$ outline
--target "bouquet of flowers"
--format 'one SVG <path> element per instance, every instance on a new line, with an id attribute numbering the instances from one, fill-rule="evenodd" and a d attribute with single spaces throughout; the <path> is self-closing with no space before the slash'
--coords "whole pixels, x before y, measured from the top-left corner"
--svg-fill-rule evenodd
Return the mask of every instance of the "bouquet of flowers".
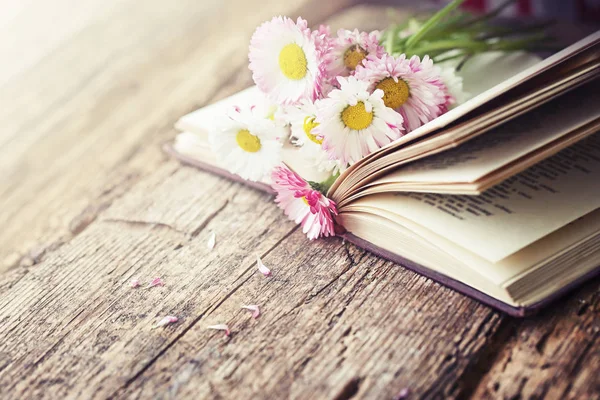
<path id="1" fill-rule="evenodd" d="M 264 95 L 248 108 L 233 107 L 211 132 L 209 138 L 212 150 L 228 170 L 247 180 L 257 181 L 268 178 L 277 195 L 275 200 L 289 218 L 302 226 L 309 239 L 334 235 L 335 203 L 326 197 L 327 190 L 342 171 L 366 156 L 438 117 L 469 97 L 462 89 L 462 80 L 456 72 L 464 60 L 475 54 L 492 50 L 508 51 L 528 48 L 544 39 L 533 30 L 514 37 L 514 31 L 491 26 L 488 22 L 499 10 L 478 18 L 456 9 L 465 0 L 455 0 L 428 19 L 413 19 L 393 26 L 383 32 L 367 32 L 340 30 L 334 36 L 327 25 L 312 31 L 301 17 L 296 20 L 279 16 L 259 26 L 252 37 L 249 52 L 249 66 L 255 83 Z M 293 145 L 315 169 L 327 173 L 328 178 L 321 182 L 309 182 L 282 163 L 282 146 L 287 143 Z"/>

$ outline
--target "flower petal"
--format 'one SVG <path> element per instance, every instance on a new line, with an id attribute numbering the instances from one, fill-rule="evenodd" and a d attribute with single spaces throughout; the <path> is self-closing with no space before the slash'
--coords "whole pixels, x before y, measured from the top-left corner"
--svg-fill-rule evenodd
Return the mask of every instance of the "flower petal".
<path id="1" fill-rule="evenodd" d="M 216 233 L 214 232 L 212 232 L 207 242 L 207 247 L 211 250 L 213 249 L 216 243 Z"/>
<path id="2" fill-rule="evenodd" d="M 139 279 L 138 278 L 134 278 L 130 281 L 130 285 L 132 288 L 136 288 L 140 286 L 141 284 Z"/>
<path id="3" fill-rule="evenodd" d="M 146 288 L 151 288 L 157 286 L 163 286 L 165 285 L 163 280 L 159 277 L 156 277 L 150 282 Z"/>
<path id="4" fill-rule="evenodd" d="M 257 258 L 257 267 L 260 272 L 265 276 L 267 276 L 267 277 L 272 275 L 271 270 L 264 265 L 260 257 L 258 255 Z"/>
<path id="5" fill-rule="evenodd" d="M 248 309 L 246 310 L 252 311 L 252 317 L 255 319 L 257 319 L 261 314 L 260 310 L 258 305 L 244 305 L 240 308 L 244 309 Z"/>
<path id="6" fill-rule="evenodd" d="M 154 329 L 171 324 L 178 322 L 178 318 L 175 316 L 166 316 L 160 320 L 157 324 L 152 327 L 152 329 Z"/>
<path id="7" fill-rule="evenodd" d="M 407 399 L 410 394 L 410 389 L 408 388 L 403 388 L 403 389 L 399 391 L 397 395 L 392 399 L 396 400 L 403 400 Z"/>
<path id="8" fill-rule="evenodd" d="M 219 324 L 215 325 L 213 325 L 206 327 L 209 329 L 218 330 L 222 330 L 226 333 L 224 334 L 229 337 L 231 333 L 229 328 L 227 324 Z"/>

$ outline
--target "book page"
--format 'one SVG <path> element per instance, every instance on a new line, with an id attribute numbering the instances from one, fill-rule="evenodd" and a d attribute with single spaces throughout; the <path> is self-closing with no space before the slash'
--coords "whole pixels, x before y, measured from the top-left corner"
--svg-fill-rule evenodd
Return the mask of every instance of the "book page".
<path id="1" fill-rule="evenodd" d="M 600 80 L 595 80 L 515 119 L 495 128 L 491 131 L 456 148 L 415 162 L 374 181 L 372 185 L 397 182 L 438 183 L 446 184 L 474 182 L 512 162 L 567 135 L 580 127 L 600 118 Z"/>
<path id="2" fill-rule="evenodd" d="M 356 180 L 351 175 L 360 174 L 361 169 L 365 168 L 378 159 L 421 140 L 434 132 L 452 124 L 492 104 L 507 96 L 511 90 L 517 91 L 530 90 L 534 87 L 545 87 L 550 83 L 568 75 L 579 67 L 589 62 L 594 62 L 598 60 L 597 46 L 600 42 L 600 31 L 591 35 L 514 76 L 467 101 L 454 109 L 413 131 L 410 135 L 406 135 L 364 158 L 346 170 L 334 184 L 329 192 L 329 196 L 339 201 L 342 196 L 337 194 L 338 190 L 342 193 L 348 190 L 347 186 L 352 187 Z"/>
<path id="3" fill-rule="evenodd" d="M 584 215 L 600 207 L 600 134 L 596 134 L 498 185 L 478 196 L 463 196 L 422 193 L 375 194 L 370 201 L 378 207 L 411 220 L 464 248 L 492 262 L 497 262 Z"/>
<path id="4" fill-rule="evenodd" d="M 500 108 L 463 123 L 455 127 L 440 131 L 426 139 L 400 149 L 378 158 L 368 163 L 350 175 L 342 175 L 331 188 L 329 192 L 332 198 L 340 204 L 344 203 L 349 196 L 360 192 L 361 188 L 406 164 L 421 159 L 449 150 L 467 142 L 533 109 L 592 80 L 600 74 L 597 66 L 595 70 L 585 72 L 573 79 L 569 78 L 564 78 L 552 85 L 551 91 L 547 87 L 504 105 Z"/>

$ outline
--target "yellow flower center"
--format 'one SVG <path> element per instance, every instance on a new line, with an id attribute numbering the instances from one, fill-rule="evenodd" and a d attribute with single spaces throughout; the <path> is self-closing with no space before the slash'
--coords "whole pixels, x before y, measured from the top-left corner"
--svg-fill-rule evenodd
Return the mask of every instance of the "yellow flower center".
<path id="1" fill-rule="evenodd" d="M 304 203 L 308 206 L 310 206 L 308 202 L 308 201 L 304 195 L 302 198 L 302 199 Z"/>
<path id="2" fill-rule="evenodd" d="M 251 133 L 247 129 L 242 129 L 237 133 L 236 138 L 237 143 L 241 149 L 247 152 L 253 153 L 259 151 L 261 148 L 261 142 L 259 138 Z"/>
<path id="3" fill-rule="evenodd" d="M 403 79 L 398 79 L 398 82 L 395 82 L 393 78 L 388 77 L 378 83 L 375 88 L 380 89 L 384 92 L 383 100 L 386 106 L 396 110 L 400 107 L 408 100 L 410 92 L 407 84 Z"/>
<path id="4" fill-rule="evenodd" d="M 307 61 L 305 53 L 300 46 L 294 43 L 290 43 L 282 49 L 279 55 L 279 65 L 282 72 L 287 78 L 294 80 L 299 80 L 305 77 L 307 73 Z"/>
<path id="5" fill-rule="evenodd" d="M 271 106 L 267 115 L 267 119 L 272 120 L 270 121 L 275 121 L 275 116 L 277 109 L 277 107 L 275 106 Z"/>
<path id="6" fill-rule="evenodd" d="M 358 45 L 352 45 L 344 54 L 344 64 L 349 70 L 354 71 L 359 64 L 367 57 L 367 52 L 363 48 Z"/>
<path id="7" fill-rule="evenodd" d="M 373 118 L 373 112 L 367 112 L 365 108 L 364 102 L 359 102 L 353 106 L 349 106 L 344 109 L 342 113 L 342 119 L 345 125 L 351 129 L 356 130 L 361 130 L 365 129 L 371 125 Z"/>
<path id="8" fill-rule="evenodd" d="M 323 141 L 324 140 L 320 139 L 315 135 L 311 133 L 313 129 L 319 125 L 318 123 L 314 122 L 314 117 L 307 116 L 304 120 L 303 128 L 306 135 L 311 141 L 319 145 L 321 145 Z"/>

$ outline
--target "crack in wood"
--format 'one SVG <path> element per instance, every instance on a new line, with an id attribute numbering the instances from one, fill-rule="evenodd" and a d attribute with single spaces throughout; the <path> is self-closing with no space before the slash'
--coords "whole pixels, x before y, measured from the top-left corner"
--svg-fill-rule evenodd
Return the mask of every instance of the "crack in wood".
<path id="1" fill-rule="evenodd" d="M 540 339 L 536 342 L 535 347 L 536 351 L 540 354 L 544 354 L 546 345 L 550 337 L 554 330 L 554 326 L 553 328 L 543 334 Z"/>
<path id="2" fill-rule="evenodd" d="M 330 287 L 343 276 L 352 269 L 357 266 L 359 262 L 363 259 L 366 254 L 366 251 L 361 251 L 361 255 L 359 259 L 355 261 L 350 253 L 348 248 L 348 244 L 344 242 L 342 246 L 346 254 L 347 258 L 350 262 L 348 266 L 346 267 L 332 279 L 327 283 L 315 292 L 311 292 L 307 298 L 301 304 L 307 304 L 326 290 Z"/>
<path id="3" fill-rule="evenodd" d="M 130 226 L 145 227 L 157 227 L 166 229 L 179 235 L 188 240 L 191 240 L 200 234 L 204 228 L 224 210 L 229 203 L 229 200 L 225 200 L 225 202 L 216 210 L 203 220 L 199 226 L 190 233 L 179 229 L 170 224 L 158 221 L 152 221 L 136 220 L 121 218 L 106 218 L 101 220 L 101 222 L 116 223 L 122 223 Z M 183 247 L 180 243 L 176 249 Z"/>
<path id="4" fill-rule="evenodd" d="M 104 189 L 99 196 L 101 198 L 108 197 L 107 200 L 101 201 L 96 204 L 90 204 L 86 207 L 75 217 L 68 223 L 68 233 L 63 235 L 58 239 L 46 245 L 34 247 L 29 250 L 6 268 L 6 272 L 21 266 L 27 268 L 38 264 L 42 262 L 46 255 L 57 250 L 77 236 L 93 223 L 101 213 L 107 209 L 116 201 L 126 194 L 128 189 L 132 187 L 140 178 L 139 174 L 134 173 L 126 174 L 123 180 Z M 109 196 L 116 192 L 114 197 Z M 119 192 L 124 186 L 125 190 Z"/>
<path id="5" fill-rule="evenodd" d="M 568 376 L 575 377 L 578 375 L 582 368 L 584 359 L 589 355 L 589 352 L 597 338 L 598 334 L 596 333 L 585 345 L 578 355 L 572 368 Z M 566 392 L 565 397 L 566 399 Z"/>
<path id="6" fill-rule="evenodd" d="M 224 203 L 215 211 L 206 218 L 205 219 L 199 226 L 190 233 L 190 238 L 194 238 L 195 237 L 216 217 L 226 208 L 229 203 L 229 199 L 226 199 Z"/>
<path id="7" fill-rule="evenodd" d="M 169 230 L 177 233 L 185 237 L 189 236 L 187 233 L 176 228 L 169 224 L 161 222 L 155 221 L 132 220 L 120 218 L 107 218 L 101 220 L 101 222 L 116 223 L 121 223 L 132 226 L 143 227 L 158 227 L 165 228 Z"/>
<path id="8" fill-rule="evenodd" d="M 520 322 L 500 314 L 500 320 L 496 329 L 484 336 L 487 338 L 485 347 L 477 357 L 467 364 L 461 376 L 470 378 L 462 380 L 462 387 L 457 387 L 458 391 L 457 398 L 462 399 L 473 398 L 478 386 L 482 382 L 482 378 L 488 373 L 497 360 L 504 348 L 510 345 L 511 339 L 515 337 Z M 478 328 L 474 338 L 478 341 L 481 333 L 497 313 L 490 311 Z"/>
<path id="9" fill-rule="evenodd" d="M 334 400 L 348 400 L 354 397 L 360 391 L 360 386 L 364 378 L 360 377 L 355 377 L 350 379 L 334 397 Z"/>

